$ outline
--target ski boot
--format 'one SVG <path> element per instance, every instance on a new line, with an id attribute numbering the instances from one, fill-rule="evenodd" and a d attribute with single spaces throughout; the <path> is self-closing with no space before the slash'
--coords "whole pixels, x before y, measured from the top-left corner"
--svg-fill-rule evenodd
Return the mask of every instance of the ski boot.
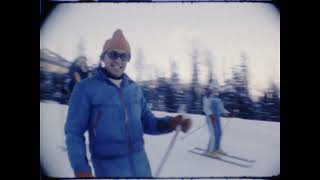
<path id="1" fill-rule="evenodd" d="M 216 151 L 211 151 L 213 152 L 207 152 L 207 156 L 208 155 L 215 158 L 220 158 L 220 154 Z"/>
<path id="2" fill-rule="evenodd" d="M 216 150 L 215 152 L 222 155 L 226 155 L 226 154 L 223 150 L 219 149 L 220 150 Z"/>

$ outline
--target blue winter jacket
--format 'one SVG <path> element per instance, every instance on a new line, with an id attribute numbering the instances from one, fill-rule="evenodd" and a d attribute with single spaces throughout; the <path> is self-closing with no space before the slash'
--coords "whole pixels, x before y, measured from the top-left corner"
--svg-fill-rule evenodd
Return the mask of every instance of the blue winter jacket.
<path id="1" fill-rule="evenodd" d="M 96 75 L 92 77 L 83 80 L 75 86 L 70 98 L 69 107 L 65 129 L 66 141 L 69 159 L 72 167 L 75 172 L 91 172 L 86 155 L 86 150 L 84 132 L 88 129 L 89 137 L 89 145 L 92 158 L 102 159 L 105 158 L 125 156 L 135 152 L 144 151 L 144 145 L 143 134 L 145 133 L 154 135 L 172 132 L 174 130 L 168 127 L 168 121 L 172 118 L 168 116 L 161 118 L 155 117 L 149 109 L 140 87 L 125 74 L 119 88 L 110 81 L 100 69 L 97 69 Z M 123 163 L 128 163 L 128 161 L 123 161 Z"/>

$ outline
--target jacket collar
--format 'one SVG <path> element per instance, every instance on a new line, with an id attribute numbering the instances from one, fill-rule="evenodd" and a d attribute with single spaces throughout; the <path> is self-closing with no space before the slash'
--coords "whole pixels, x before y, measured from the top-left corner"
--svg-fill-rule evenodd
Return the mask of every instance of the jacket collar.
<path id="1" fill-rule="evenodd" d="M 110 84 L 114 85 L 104 73 L 102 72 L 101 67 L 97 67 L 95 71 L 96 71 L 96 75 L 97 79 L 104 81 L 105 81 Z M 135 82 L 129 78 L 127 74 L 124 73 L 120 87 L 122 88 L 130 84 L 131 83 Z"/>

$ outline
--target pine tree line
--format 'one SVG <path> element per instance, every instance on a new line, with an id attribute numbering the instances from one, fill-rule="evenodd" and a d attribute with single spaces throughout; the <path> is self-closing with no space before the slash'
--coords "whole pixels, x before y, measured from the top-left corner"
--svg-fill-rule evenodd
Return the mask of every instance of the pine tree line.
<path id="1" fill-rule="evenodd" d="M 280 90 L 274 83 L 264 92 L 264 96 L 260 97 L 255 103 L 251 97 L 249 91 L 249 72 L 247 63 L 248 57 L 243 51 L 240 56 L 240 65 L 233 68 L 232 74 L 232 78 L 225 81 L 225 86 L 221 89 L 219 97 L 223 100 L 226 109 L 233 112 L 236 117 L 247 119 L 255 119 L 275 121 L 280 121 Z M 191 55 L 192 65 L 192 79 L 191 83 L 182 85 L 179 81 L 179 77 L 175 68 L 171 68 L 171 78 L 158 77 L 155 81 L 157 85 L 150 89 L 148 84 L 141 84 L 145 93 L 147 101 L 152 105 L 152 110 L 171 112 L 177 112 L 180 105 L 186 105 L 188 113 L 197 114 L 203 114 L 202 109 L 202 100 L 203 92 L 207 85 L 200 85 L 198 76 L 199 54 L 197 50 L 194 50 Z M 216 80 L 216 77 L 212 70 L 211 58 L 209 53 L 206 60 L 208 69 L 208 85 L 212 80 Z M 175 62 L 172 66 L 177 66 Z"/>
<path id="2" fill-rule="evenodd" d="M 203 92 L 207 85 L 201 85 L 199 82 L 199 75 L 200 53 L 198 50 L 194 49 L 191 54 L 192 70 L 191 68 L 192 79 L 190 83 L 182 84 L 180 81 L 177 64 L 173 59 L 171 62 L 170 78 L 158 77 L 154 80 L 150 81 L 140 81 L 142 74 L 140 73 L 137 78 L 138 82 L 141 86 L 144 92 L 145 97 L 151 109 L 156 111 L 177 112 L 180 105 L 186 105 L 188 113 L 197 114 L 203 114 L 202 109 L 202 100 Z M 247 55 L 243 52 L 240 56 L 240 65 L 233 68 L 231 78 L 225 80 L 224 85 L 221 89 L 219 97 L 223 100 L 226 110 L 233 111 L 236 117 L 247 119 L 255 119 L 276 121 L 280 121 L 280 88 L 274 83 L 270 84 L 261 97 L 255 103 L 252 99 L 249 92 L 249 72 L 247 63 L 248 59 Z M 64 95 L 63 90 L 65 75 L 61 75 L 48 72 L 41 71 L 40 82 L 40 96 L 41 100 L 50 100 L 59 102 L 63 104 L 67 103 L 69 98 Z M 213 58 L 208 50 L 204 61 L 208 71 L 207 76 L 208 84 L 213 80 L 217 80 L 212 66 Z M 137 57 L 136 66 L 139 71 L 143 68 L 143 62 L 144 58 L 142 50 L 139 50 Z"/>

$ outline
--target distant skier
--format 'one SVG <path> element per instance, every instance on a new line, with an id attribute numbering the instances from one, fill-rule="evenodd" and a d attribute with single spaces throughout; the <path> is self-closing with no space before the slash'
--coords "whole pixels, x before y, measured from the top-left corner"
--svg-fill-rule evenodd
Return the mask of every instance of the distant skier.
<path id="1" fill-rule="evenodd" d="M 86 64 L 87 58 L 84 56 L 80 56 L 78 57 L 77 57 L 70 67 L 69 70 L 69 79 L 70 77 L 68 84 L 67 82 L 68 88 L 67 86 L 68 95 L 70 95 L 75 85 L 76 84 L 80 82 L 82 80 L 88 77 L 90 77 L 89 69 L 87 63 Z"/>
<path id="2" fill-rule="evenodd" d="M 220 118 L 221 115 L 226 116 L 232 116 L 232 113 L 231 113 L 225 109 L 221 100 L 218 96 L 219 94 L 219 87 L 218 82 L 214 80 L 215 81 L 212 81 L 207 89 L 203 98 L 203 112 L 205 113 L 210 135 L 209 141 L 207 149 L 207 153 L 211 156 L 217 157 L 221 155 L 225 154 L 225 152 L 221 150 L 220 143 L 221 145 L 221 138 L 222 134 Z"/>

